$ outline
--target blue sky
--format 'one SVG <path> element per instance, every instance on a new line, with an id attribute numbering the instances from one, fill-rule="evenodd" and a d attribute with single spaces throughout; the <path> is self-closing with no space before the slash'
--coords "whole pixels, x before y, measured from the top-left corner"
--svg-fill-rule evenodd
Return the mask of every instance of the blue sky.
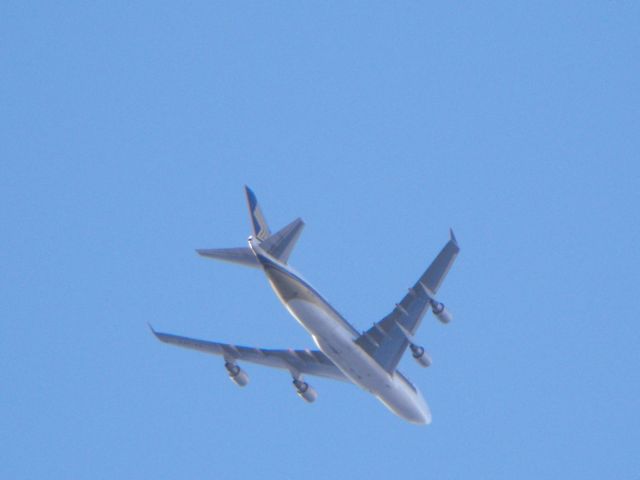
<path id="1" fill-rule="evenodd" d="M 1 478 L 300 478 L 526 478 L 637 479 L 640 474 L 640 303 L 639 299 L 640 113 L 640 7 L 634 2 L 509 2 L 444 4 L 361 2 L 194 2 L 184 5 L 162 2 L 8 2 L 0 5 L 0 262 L 0 429 L 3 433 Z M 360 330 L 386 315 L 445 243 L 452 226 L 463 249 L 440 294 L 456 317 L 447 327 L 426 316 L 419 337 L 435 361 L 426 371 L 407 358 L 401 368 L 421 388 L 433 411 L 433 424 L 425 428 L 406 424 L 357 387 L 310 378 L 320 397 L 312 406 L 297 399 L 287 374 L 249 365 L 250 386 L 240 390 L 227 379 L 220 359 L 159 344 L 148 332 L 146 321 L 164 331 L 262 347 L 312 347 L 310 339 L 280 305 L 260 272 L 198 258 L 194 248 L 244 245 L 250 229 L 241 186 L 253 187 L 273 229 L 301 215 L 308 224 L 290 262 Z"/>

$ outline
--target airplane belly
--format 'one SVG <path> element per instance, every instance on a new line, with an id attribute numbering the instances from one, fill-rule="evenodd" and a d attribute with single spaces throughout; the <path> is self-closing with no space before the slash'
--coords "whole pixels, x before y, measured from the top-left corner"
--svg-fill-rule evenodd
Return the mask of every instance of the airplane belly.
<path id="1" fill-rule="evenodd" d="M 418 423 L 430 423 L 430 412 L 420 393 L 405 384 L 397 374 L 390 375 L 368 354 L 355 343 L 358 333 L 325 301 L 314 291 L 297 278 L 292 275 L 265 263 L 265 272 L 274 290 L 284 305 L 291 314 L 309 333 L 318 347 L 350 381 L 373 394 L 390 410 L 397 415 L 411 422 Z"/>
<path id="2" fill-rule="evenodd" d="M 351 334 L 332 318 L 331 313 L 312 303 L 300 300 L 292 300 L 286 305 L 290 312 L 308 330 L 317 346 L 353 383 L 375 395 L 387 408 L 397 415 L 413 423 L 430 423 L 431 415 L 428 407 L 421 394 L 404 383 L 398 374 L 392 375 L 382 369 L 374 359 L 356 345 Z"/>
<path id="3" fill-rule="evenodd" d="M 391 376 L 386 372 L 368 355 L 355 344 L 353 336 L 334 318 L 332 312 L 325 310 L 320 306 L 305 300 L 292 299 L 286 304 L 289 311 L 307 330 L 320 350 L 354 383 L 366 390 L 374 392 L 391 384 Z"/>

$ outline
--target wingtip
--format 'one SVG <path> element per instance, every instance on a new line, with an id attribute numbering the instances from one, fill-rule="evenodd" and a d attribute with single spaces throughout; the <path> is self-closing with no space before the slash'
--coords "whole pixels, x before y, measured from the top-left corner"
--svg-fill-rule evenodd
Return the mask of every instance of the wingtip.
<path id="1" fill-rule="evenodd" d="M 157 337 L 157 333 L 150 323 L 148 321 L 147 324 L 150 330 L 154 335 L 155 336 Z"/>
<path id="2" fill-rule="evenodd" d="M 450 240 L 457 245 L 458 243 L 454 233 L 452 229 L 452 228 L 449 229 L 450 233 Z"/>
<path id="3" fill-rule="evenodd" d="M 245 192 L 249 205 L 251 209 L 255 208 L 255 207 L 257 203 L 257 199 L 254 192 L 253 191 L 249 186 L 245 184 L 244 186 Z"/>

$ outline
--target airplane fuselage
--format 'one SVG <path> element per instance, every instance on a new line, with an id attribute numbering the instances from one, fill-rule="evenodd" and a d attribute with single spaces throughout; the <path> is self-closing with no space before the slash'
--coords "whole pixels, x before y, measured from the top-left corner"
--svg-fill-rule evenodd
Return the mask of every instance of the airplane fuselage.
<path id="1" fill-rule="evenodd" d="M 360 335 L 318 292 L 290 268 L 269 255 L 260 246 L 260 242 L 250 236 L 249 245 L 263 269 L 273 289 L 283 304 L 291 314 L 308 332 L 317 346 L 335 365 L 348 378 L 355 384 L 374 395 L 395 414 L 413 423 L 431 423 L 431 414 L 422 394 L 398 371 L 389 373 L 358 345 L 353 341 Z"/>

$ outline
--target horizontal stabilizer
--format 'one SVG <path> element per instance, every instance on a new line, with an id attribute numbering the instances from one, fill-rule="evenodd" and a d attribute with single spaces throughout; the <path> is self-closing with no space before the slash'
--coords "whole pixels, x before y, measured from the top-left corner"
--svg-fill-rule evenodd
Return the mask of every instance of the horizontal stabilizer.
<path id="1" fill-rule="evenodd" d="M 261 246 L 272 256 L 279 259 L 282 262 L 286 264 L 291 253 L 305 225 L 302 219 L 298 218 L 265 240 Z"/>
<path id="2" fill-rule="evenodd" d="M 243 265 L 258 268 L 260 265 L 252 251 L 246 247 L 241 247 L 237 248 L 207 249 L 200 249 L 196 250 L 199 255 L 232 263 L 242 264 Z"/>

